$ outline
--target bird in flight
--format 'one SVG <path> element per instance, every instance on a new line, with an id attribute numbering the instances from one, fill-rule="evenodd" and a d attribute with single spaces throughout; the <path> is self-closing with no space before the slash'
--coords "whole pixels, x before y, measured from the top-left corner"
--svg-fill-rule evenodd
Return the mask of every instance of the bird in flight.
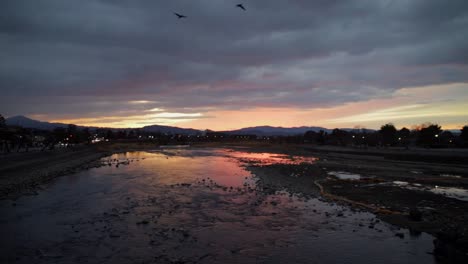
<path id="1" fill-rule="evenodd" d="M 180 13 L 172 12 L 180 19 L 188 17 L 187 16 L 179 14 Z"/>
<path id="2" fill-rule="evenodd" d="M 245 11 L 246 11 L 245 6 L 244 8 L 243 4 L 237 4 L 236 7 L 238 7 Z"/>

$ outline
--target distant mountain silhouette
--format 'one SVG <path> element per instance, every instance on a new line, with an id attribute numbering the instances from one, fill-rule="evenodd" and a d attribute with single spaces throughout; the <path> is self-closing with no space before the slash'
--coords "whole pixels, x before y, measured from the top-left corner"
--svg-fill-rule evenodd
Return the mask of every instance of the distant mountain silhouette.
<path id="1" fill-rule="evenodd" d="M 359 128 L 340 128 L 340 130 L 343 130 L 349 132 L 359 133 L 363 132 L 370 133 L 377 131 L 375 129 Z"/>
<path id="2" fill-rule="evenodd" d="M 152 125 L 150 126 L 146 126 L 140 129 L 146 132 L 162 133 L 173 134 L 179 134 L 190 135 L 201 134 L 201 131 L 199 130 L 187 128 L 183 128 L 168 126 L 156 125 Z"/>
<path id="3" fill-rule="evenodd" d="M 226 131 L 218 131 L 231 135 L 246 135 L 269 136 L 287 136 L 302 135 L 308 131 L 313 131 L 318 132 L 322 130 L 327 133 L 331 133 L 332 129 L 312 126 L 290 127 L 257 126 L 255 127 L 249 127 L 236 130 Z M 66 128 L 69 124 L 59 123 L 53 123 L 35 120 L 21 115 L 7 118 L 5 123 L 10 126 L 20 126 L 25 128 L 29 128 L 45 130 L 52 130 L 56 128 Z M 140 128 L 109 128 L 112 130 L 119 130 L 140 129 L 146 132 L 173 134 L 195 135 L 202 133 L 202 131 L 194 129 L 169 126 L 155 125 L 151 125 Z M 361 129 L 343 128 L 341 129 L 350 132 L 358 132 L 362 131 Z M 365 129 L 369 132 L 376 131 L 371 129 Z M 91 129 L 96 129 L 99 127 L 87 127 Z M 79 128 L 85 128 L 85 126 L 76 126 Z"/>
<path id="4" fill-rule="evenodd" d="M 53 123 L 35 120 L 21 115 L 17 116 L 6 118 L 6 124 L 10 126 L 18 126 L 26 128 L 38 129 L 43 130 L 53 130 L 56 128 L 65 128 L 70 124 L 58 123 Z M 155 125 L 147 126 L 141 128 L 137 128 L 144 131 L 149 132 L 173 134 L 182 134 L 189 135 L 200 134 L 201 131 L 193 129 L 188 129 L 176 127 Z M 79 128 L 83 128 L 98 129 L 98 127 L 76 126 Z M 132 128 L 124 128 L 120 129 L 110 128 L 112 130 L 128 130 Z"/>
<path id="5" fill-rule="evenodd" d="M 6 119 L 6 124 L 10 126 L 18 126 L 26 128 L 31 128 L 45 130 L 52 130 L 60 127 L 64 128 L 68 126 L 68 124 L 58 123 L 53 123 L 40 121 L 32 119 L 29 118 L 21 115 L 17 115 L 19 116 L 15 116 L 7 118 Z"/>
<path id="6" fill-rule="evenodd" d="M 305 126 L 297 127 L 293 127 L 289 128 L 285 127 L 261 126 L 252 127 L 244 128 L 236 130 L 229 131 L 225 131 L 225 133 L 232 134 L 253 134 L 259 136 L 283 136 L 302 135 L 308 131 L 313 131 L 318 132 L 322 130 L 326 132 L 330 132 L 332 130 L 321 127 L 309 127 Z"/>

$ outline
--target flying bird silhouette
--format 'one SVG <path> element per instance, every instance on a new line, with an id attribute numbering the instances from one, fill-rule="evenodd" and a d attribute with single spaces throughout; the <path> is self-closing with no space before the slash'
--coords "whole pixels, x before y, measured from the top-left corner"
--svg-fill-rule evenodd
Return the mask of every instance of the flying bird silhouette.
<path id="1" fill-rule="evenodd" d="M 236 7 L 238 7 L 245 11 L 246 11 L 245 6 L 244 8 L 243 4 L 237 4 Z"/>
<path id="2" fill-rule="evenodd" d="M 173 12 L 179 19 L 186 18 L 187 18 L 187 16 L 179 14 L 180 13 Z"/>

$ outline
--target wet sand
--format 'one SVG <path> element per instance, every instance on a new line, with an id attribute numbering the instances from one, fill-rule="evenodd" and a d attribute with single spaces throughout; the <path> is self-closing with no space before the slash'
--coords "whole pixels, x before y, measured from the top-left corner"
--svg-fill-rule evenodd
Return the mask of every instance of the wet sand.
<path id="1" fill-rule="evenodd" d="M 468 202 L 421 189 L 409 188 L 393 182 L 404 181 L 413 187 L 434 185 L 467 188 L 467 170 L 463 164 L 440 164 L 385 159 L 382 155 L 367 155 L 328 151 L 316 151 L 300 146 L 268 146 L 228 147 L 226 154 L 206 147 L 185 151 L 181 150 L 156 150 L 157 160 L 150 161 L 146 154 L 123 154 L 105 157 L 96 162 L 96 158 L 113 151 L 121 152 L 123 147 L 78 151 L 74 154 L 57 154 L 57 159 L 76 164 L 73 169 L 52 175 L 40 189 L 34 188 L 35 196 L 19 196 L 15 189 L 5 189 L 11 199 L 3 200 L 0 206 L 2 213 L 2 232 L 8 231 L 2 242 L 2 259 L 12 263 L 74 263 L 78 262 L 141 263 L 217 263 L 221 262 L 274 263 L 309 263 L 312 258 L 318 263 L 355 262 L 374 263 L 379 261 L 384 263 L 464 261 Z M 9 171 L 7 179 L 14 179 L 15 163 L 12 158 L 9 167 L 1 172 Z M 26 175 L 23 161 L 19 158 L 19 175 Z M 383 208 L 396 214 L 383 214 L 369 208 Z M 362 252 L 373 243 L 376 254 Z M 360 176 L 352 179 L 337 177 L 344 173 Z M 44 224 L 39 231 L 29 226 L 36 222 Z M 55 169 L 56 160 L 49 159 L 48 168 Z M 71 175 L 50 181 L 53 177 L 67 173 Z M 17 243 L 9 243 L 8 235 L 16 238 Z M 342 256 L 331 250 L 338 246 Z M 324 195 L 316 183 L 322 186 L 324 192 L 332 196 Z M 93 254 L 89 255 L 90 247 L 94 247 Z M 373 205 L 364 208 L 358 204 Z M 410 252 L 412 258 L 401 252 Z"/>

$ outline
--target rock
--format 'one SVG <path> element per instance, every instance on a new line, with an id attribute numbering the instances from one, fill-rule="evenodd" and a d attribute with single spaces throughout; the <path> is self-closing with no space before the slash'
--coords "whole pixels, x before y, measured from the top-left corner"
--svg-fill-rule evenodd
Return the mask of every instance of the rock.
<path id="1" fill-rule="evenodd" d="M 410 220 L 415 221 L 421 221 L 422 219 L 422 212 L 416 208 L 412 208 L 409 213 L 409 216 Z"/>

